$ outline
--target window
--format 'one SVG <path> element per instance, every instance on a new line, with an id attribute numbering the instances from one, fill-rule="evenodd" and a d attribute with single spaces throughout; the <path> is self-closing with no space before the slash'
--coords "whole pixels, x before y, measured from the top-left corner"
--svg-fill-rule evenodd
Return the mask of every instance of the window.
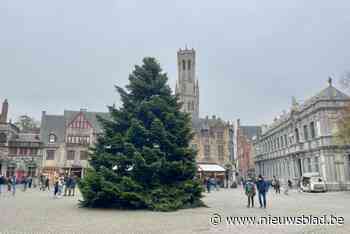
<path id="1" fill-rule="evenodd" d="M 188 104 L 188 111 L 191 111 L 192 107 L 191 109 L 191 103 L 190 102 L 186 103 Z"/>
<path id="2" fill-rule="evenodd" d="M 219 160 L 223 160 L 224 156 L 224 149 L 223 145 L 218 145 L 218 156 Z"/>
<path id="3" fill-rule="evenodd" d="M 288 146 L 287 135 L 285 134 L 284 136 L 285 146 Z"/>
<path id="4" fill-rule="evenodd" d="M 281 147 L 284 147 L 284 141 L 283 136 L 280 137 Z"/>
<path id="5" fill-rule="evenodd" d="M 10 155 L 17 155 L 17 148 L 10 148 L 9 151 Z"/>
<path id="6" fill-rule="evenodd" d="M 319 172 L 319 159 L 320 158 L 316 157 L 314 159 L 315 168 L 315 172 Z"/>
<path id="7" fill-rule="evenodd" d="M 321 126 L 320 121 L 317 121 L 316 124 L 317 135 L 319 138 L 322 134 L 321 133 Z"/>
<path id="8" fill-rule="evenodd" d="M 56 142 L 56 136 L 54 134 L 50 134 L 49 137 L 49 143 L 51 143 L 51 144 Z"/>
<path id="9" fill-rule="evenodd" d="M 74 160 L 75 158 L 75 151 L 71 150 L 70 150 L 68 151 L 67 152 L 67 160 Z"/>
<path id="10" fill-rule="evenodd" d="M 88 158 L 88 152 L 86 151 L 80 151 L 80 160 L 87 160 Z"/>
<path id="11" fill-rule="evenodd" d="M 314 122 L 311 122 L 310 125 L 310 129 L 311 137 L 312 139 L 316 137 L 315 132 L 315 126 Z"/>
<path id="12" fill-rule="evenodd" d="M 223 139 L 223 137 L 224 133 L 220 131 L 221 132 L 217 132 L 217 140 L 222 141 Z"/>
<path id="13" fill-rule="evenodd" d="M 184 59 L 182 62 L 182 69 L 185 70 L 186 70 L 186 63 Z"/>
<path id="14" fill-rule="evenodd" d="M 308 126 L 306 125 L 303 126 L 304 133 L 304 137 L 305 141 L 308 140 Z"/>
<path id="15" fill-rule="evenodd" d="M 7 137 L 5 133 L 0 133 L 0 143 L 5 143 L 7 141 Z"/>
<path id="16" fill-rule="evenodd" d="M 34 148 L 31 148 L 30 151 L 30 155 L 33 155 L 34 156 L 38 154 L 38 149 Z"/>
<path id="17" fill-rule="evenodd" d="M 53 150 L 47 150 L 46 155 L 46 160 L 54 160 L 55 156 L 55 151 Z"/>
<path id="18" fill-rule="evenodd" d="M 299 143 L 300 141 L 299 131 L 297 127 L 295 130 L 295 137 L 296 143 Z"/>
<path id="19" fill-rule="evenodd" d="M 311 158 L 307 158 L 307 162 L 308 172 L 311 172 L 312 171 L 311 162 Z"/>
<path id="20" fill-rule="evenodd" d="M 20 148 L 19 150 L 19 154 L 22 155 L 26 155 L 27 153 L 27 149 L 25 148 Z"/>
<path id="21" fill-rule="evenodd" d="M 202 132 L 202 136 L 205 137 L 209 137 L 209 131 L 206 129 L 204 129 L 200 132 Z"/>
<path id="22" fill-rule="evenodd" d="M 205 145 L 204 148 L 204 157 L 206 158 L 210 158 L 210 146 L 209 145 Z"/>
<path id="23" fill-rule="evenodd" d="M 188 70 L 191 70 L 191 60 L 188 60 L 188 67 L 187 65 Z"/>

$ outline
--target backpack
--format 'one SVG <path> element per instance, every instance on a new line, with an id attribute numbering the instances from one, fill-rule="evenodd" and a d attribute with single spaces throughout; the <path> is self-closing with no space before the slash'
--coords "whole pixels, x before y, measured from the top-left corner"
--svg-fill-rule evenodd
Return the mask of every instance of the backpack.
<path id="1" fill-rule="evenodd" d="M 254 194 L 255 192 L 255 188 L 253 183 L 249 182 L 247 182 L 246 185 L 246 193 L 249 194 Z"/>

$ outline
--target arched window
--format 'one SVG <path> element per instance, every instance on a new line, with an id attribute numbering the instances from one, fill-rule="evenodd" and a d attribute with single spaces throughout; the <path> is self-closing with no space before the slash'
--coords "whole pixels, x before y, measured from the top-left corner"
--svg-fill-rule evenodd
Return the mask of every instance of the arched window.
<path id="1" fill-rule="evenodd" d="M 182 62 L 182 66 L 183 70 L 186 70 L 186 63 L 184 59 Z"/>
<path id="2" fill-rule="evenodd" d="M 5 133 L 0 133 L 0 143 L 5 143 L 7 141 L 7 137 Z"/>
<path id="3" fill-rule="evenodd" d="M 191 60 L 188 60 L 188 67 L 187 65 L 188 70 L 191 70 Z"/>
<path id="4" fill-rule="evenodd" d="M 49 136 L 49 143 L 55 143 L 57 139 L 57 138 L 55 134 L 51 133 Z"/>

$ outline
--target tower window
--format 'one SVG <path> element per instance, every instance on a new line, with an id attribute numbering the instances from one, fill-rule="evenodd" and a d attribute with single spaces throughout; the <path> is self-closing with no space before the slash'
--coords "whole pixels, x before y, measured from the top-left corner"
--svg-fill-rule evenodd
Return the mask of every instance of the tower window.
<path id="1" fill-rule="evenodd" d="M 49 136 L 49 143 L 51 143 L 51 144 L 56 142 L 56 140 L 57 140 L 55 135 L 51 133 Z"/>
<path id="2" fill-rule="evenodd" d="M 186 63 L 184 59 L 182 62 L 182 69 L 185 70 L 186 70 Z"/>
<path id="3" fill-rule="evenodd" d="M 187 65 L 188 70 L 191 70 L 191 60 L 188 60 L 188 67 Z"/>

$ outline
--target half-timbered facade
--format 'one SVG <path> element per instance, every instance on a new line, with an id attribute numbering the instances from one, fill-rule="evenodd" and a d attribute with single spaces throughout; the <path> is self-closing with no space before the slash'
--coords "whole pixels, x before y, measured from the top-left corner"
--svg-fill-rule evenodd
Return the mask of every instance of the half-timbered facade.
<path id="1" fill-rule="evenodd" d="M 108 117 L 108 113 L 89 112 L 83 109 L 79 111 L 64 111 L 64 115 L 48 115 L 44 112 L 42 113 L 41 134 L 41 138 L 44 142 L 43 159 L 43 173 L 52 176 L 61 173 L 74 174 L 80 177 L 84 175 L 85 169 L 89 167 L 88 161 L 89 147 L 93 145 L 96 141 L 98 134 L 103 133 L 97 119 L 97 114 L 103 118 Z"/>

